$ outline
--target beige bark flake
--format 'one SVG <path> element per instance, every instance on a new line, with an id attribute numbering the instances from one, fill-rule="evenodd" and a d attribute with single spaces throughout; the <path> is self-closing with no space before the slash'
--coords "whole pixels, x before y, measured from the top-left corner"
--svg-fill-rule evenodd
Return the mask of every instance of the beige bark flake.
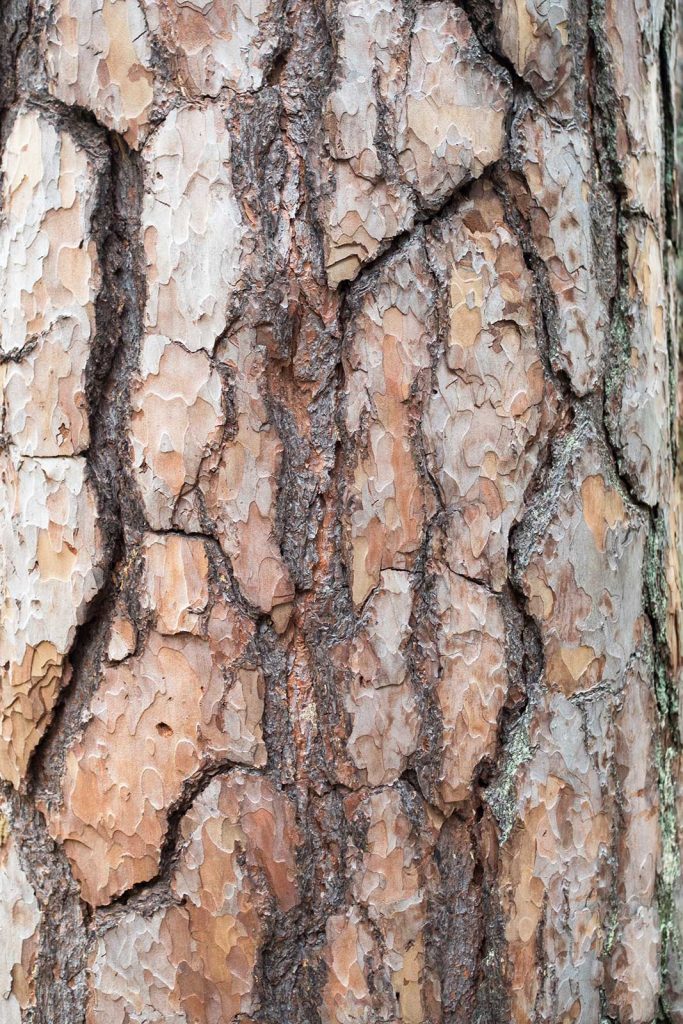
<path id="1" fill-rule="evenodd" d="M 524 203 L 528 205 L 531 231 L 535 246 L 545 265 L 557 308 L 553 358 L 556 367 L 566 373 L 575 391 L 582 396 L 596 387 L 602 373 L 607 315 L 605 303 L 599 292 L 591 231 L 590 198 L 594 183 L 588 135 L 577 126 L 563 127 L 535 107 L 526 113 L 517 124 L 515 132 L 521 170 L 526 179 L 529 194 Z"/>
<path id="2" fill-rule="evenodd" d="M 352 321 L 345 364 L 347 384 L 346 428 L 358 450 L 346 496 L 346 533 L 351 549 L 352 598 L 358 608 L 378 583 L 381 569 L 410 569 L 421 542 L 428 500 L 411 441 L 419 414 L 413 395 L 422 380 L 423 389 L 431 360 L 429 346 L 433 333 L 433 288 L 422 246 L 419 241 L 382 269 L 379 278 L 365 294 L 358 314 Z"/>
<path id="3" fill-rule="evenodd" d="M 97 527 L 95 495 L 87 479 L 83 458 L 24 459 L 5 452 L 0 463 L 0 506 L 3 510 L 1 530 L 2 556 L 3 612 L 0 630 L 0 661 L 2 665 L 0 723 L 0 775 L 17 785 L 25 772 L 30 756 L 47 727 L 60 690 L 69 679 L 65 662 L 79 624 L 84 621 L 89 604 L 101 585 L 101 538 Z"/>
<path id="4" fill-rule="evenodd" d="M 107 658 L 113 662 L 122 661 L 135 651 L 137 642 L 137 632 L 134 624 L 126 617 L 119 616 L 113 620 L 107 651 Z"/>
<path id="5" fill-rule="evenodd" d="M 180 499 L 196 485 L 203 460 L 221 440 L 224 424 L 221 378 L 205 352 L 188 352 L 182 345 L 168 342 L 159 336 L 149 336 L 143 343 L 139 374 L 132 388 L 130 431 L 133 454 L 133 468 L 140 487 L 148 521 L 153 529 L 168 529 L 175 525 L 196 531 L 200 525 L 191 518 L 187 520 L 177 511 Z"/>
<path id="6" fill-rule="evenodd" d="M 660 0 L 607 0 L 605 7 L 605 29 L 610 48 L 617 122 L 616 149 L 620 161 L 629 204 L 648 215 L 657 223 L 662 216 L 663 124 L 661 105 L 660 60 L 660 40 L 666 5 Z"/>
<path id="7" fill-rule="evenodd" d="M 264 688 L 261 671 L 247 651 L 254 626 L 220 598 L 209 604 L 206 555 L 201 541 L 174 535 L 159 537 L 148 536 L 144 543 L 146 588 L 143 605 L 151 616 L 151 629 L 139 653 L 107 668 L 90 707 L 91 717 L 80 740 L 68 750 L 62 788 L 62 805 L 48 815 L 52 832 L 63 842 L 84 897 L 91 904 L 102 904 L 156 872 L 169 809 L 182 793 L 183 783 L 202 767 L 223 759 L 261 767 L 266 757 L 261 728 Z"/>
<path id="8" fill-rule="evenodd" d="M 545 101 L 546 108 L 556 116 L 572 114 L 574 85 L 571 76 L 573 69 L 573 57 L 570 42 L 570 22 L 571 14 L 569 0 L 496 0 L 497 16 L 497 39 L 503 53 L 512 63 L 518 73 L 530 83 L 537 96 Z"/>
<path id="9" fill-rule="evenodd" d="M 403 79 L 409 22 L 402 3 L 394 4 L 387 0 L 340 0 L 334 10 L 341 29 L 337 44 L 336 84 L 328 96 L 324 112 L 325 140 L 329 155 L 323 163 L 331 179 L 331 190 L 322 203 L 323 226 L 325 233 L 325 258 L 329 283 L 333 288 L 342 281 L 355 279 L 364 263 L 376 256 L 384 242 L 413 226 L 414 204 L 408 189 L 398 181 L 396 168 L 383 167 L 376 141 L 379 125 L 380 105 L 395 103 Z M 391 181 L 384 177 L 389 170 L 394 170 Z"/>
<path id="10" fill-rule="evenodd" d="M 23 1011 L 35 1005 L 34 979 L 41 915 L 34 890 L 21 866 L 17 844 L 11 835 L 0 846 L 0 934 L 2 938 L 0 945 L 0 1016 L 4 1024 L 21 1024 L 24 1018 Z"/>
<path id="11" fill-rule="evenodd" d="M 532 614 L 539 624 L 545 652 L 545 675 L 547 686 L 568 696 L 594 688 L 598 684 L 618 681 L 639 640 L 642 629 L 640 586 L 646 531 L 642 516 L 628 504 L 621 491 L 607 478 L 598 444 L 582 435 L 573 440 L 576 450 L 561 486 L 545 532 L 533 546 L 521 581 Z"/>
<path id="12" fill-rule="evenodd" d="M 281 6 L 278 0 L 191 0 L 145 0 L 145 12 L 150 29 L 176 61 L 179 84 L 185 94 L 195 97 L 209 96 L 215 98 L 225 88 L 241 93 L 254 91 L 262 87 L 264 75 L 279 45 L 278 21 Z"/>
<path id="13" fill-rule="evenodd" d="M 375 183 L 354 174 L 350 165 L 342 162 L 335 172 L 335 192 L 325 211 L 326 223 L 326 264 L 329 283 L 333 288 L 343 281 L 355 279 L 364 264 L 377 256 L 383 242 L 413 227 L 414 215 L 406 190 L 400 186 L 382 181 Z"/>
<path id="14" fill-rule="evenodd" d="M 608 866 L 611 840 L 610 815 L 600 788 L 606 781 L 595 767 L 593 751 L 587 744 L 581 710 L 560 695 L 554 695 L 537 712 L 528 741 L 535 754 L 520 771 L 517 786 L 517 824 L 501 851 L 500 880 L 503 909 L 506 916 L 507 961 L 510 972 L 512 1022 L 526 1024 L 533 1019 L 580 1024 L 592 1024 L 600 1018 L 600 988 L 604 979 L 601 958 L 610 882 Z M 599 749 L 605 741 L 601 735 L 594 739 Z"/>
<path id="15" fill-rule="evenodd" d="M 204 543 L 200 540 L 185 538 L 179 535 L 162 536 L 149 534 L 143 544 L 146 572 L 143 606 L 154 610 L 156 618 L 155 627 L 161 634 L 172 635 L 183 632 L 198 633 L 202 631 L 203 619 L 209 603 L 208 562 Z"/>
<path id="16" fill-rule="evenodd" d="M 94 329 L 94 305 L 100 281 L 91 225 L 96 199 L 96 167 L 66 131 L 59 131 L 37 111 L 24 110 L 15 119 L 3 157 L 3 221 L 0 232 L 2 350 L 9 358 L 0 369 L 4 406 L 4 430 L 10 442 L 0 465 L 3 566 L 3 620 L 0 628 L 1 694 L 0 723 L 0 773 L 18 786 L 31 755 L 48 724 L 62 686 L 68 681 L 67 657 L 77 629 L 101 583 L 102 543 L 96 524 L 96 497 L 86 475 L 85 460 L 77 454 L 88 448 L 89 436 L 85 398 L 85 371 Z"/>
<path id="17" fill-rule="evenodd" d="M 47 726 L 60 689 L 69 680 L 66 658 L 90 602 L 99 588 L 101 551 L 93 490 L 86 477 L 85 460 L 74 455 L 87 449 L 89 438 L 84 389 L 86 367 L 94 325 L 94 302 L 99 284 L 96 254 L 90 231 L 96 192 L 95 167 L 66 131 L 58 131 L 36 111 L 23 111 L 14 120 L 3 158 L 3 219 L 0 236 L 2 350 L 9 358 L 1 368 L 4 430 L 10 443 L 0 466 L 3 566 L 3 620 L 0 628 L 1 690 L 0 728 L 3 741 L 0 751 L 0 773 L 15 784 L 24 776 L 30 757 Z"/>
<path id="18" fill-rule="evenodd" d="M 464 11 L 450 3 L 438 2 L 419 6 L 412 33 L 407 86 L 401 94 L 396 145 L 399 161 L 406 178 L 427 205 L 438 206 L 465 180 L 479 177 L 486 167 L 501 157 L 505 135 L 504 125 L 511 98 L 511 90 L 507 74 L 481 51 Z"/>
<path id="19" fill-rule="evenodd" d="M 656 896 L 657 869 L 660 863 L 661 849 L 655 756 L 656 709 L 650 681 L 639 664 L 629 674 L 622 698 L 622 705 L 616 719 L 615 762 L 619 782 L 621 822 L 618 849 L 619 862 L 618 873 L 619 917 L 617 934 L 606 977 L 608 991 L 617 1010 L 617 1016 L 627 1024 L 649 1024 L 656 1016 L 660 984 L 659 971 L 661 931 Z"/>
<path id="20" fill-rule="evenodd" d="M 340 645 L 334 656 L 342 670 L 348 665 L 346 676 L 348 682 L 344 702 L 351 724 L 348 746 L 349 753 L 364 782 L 372 786 L 394 782 L 406 768 L 408 759 L 416 749 L 420 723 L 419 708 L 409 675 L 405 647 L 409 636 L 413 597 L 408 573 L 388 570 L 381 574 L 379 586 L 369 600 L 355 637 L 350 645 Z"/>
<path id="21" fill-rule="evenodd" d="M 100 284 L 97 257 L 90 227 L 96 199 L 96 168 L 67 132 L 58 130 L 36 111 L 26 110 L 17 115 L 5 148 L 2 163 L 3 222 L 0 227 L 0 310 L 2 352 L 11 358 L 0 367 L 4 404 L 4 429 L 22 454 L 34 456 L 70 455 L 83 451 L 90 441 L 85 403 L 85 370 L 94 331 L 94 304 Z"/>
<path id="22" fill-rule="evenodd" d="M 260 390 L 265 371 L 265 351 L 254 329 L 246 327 L 238 330 L 221 345 L 219 356 L 233 382 L 232 399 L 236 426 L 232 436 L 225 442 L 218 453 L 204 461 L 199 483 L 208 515 L 213 521 L 221 546 L 230 559 L 235 577 L 245 598 L 267 614 L 276 606 L 290 603 L 294 596 L 293 584 L 281 553 L 276 533 L 277 487 L 282 457 L 282 444 L 275 430 Z"/>
<path id="23" fill-rule="evenodd" d="M 536 313 L 532 297 L 532 280 L 518 242 L 506 225 L 502 205 L 489 186 L 475 187 L 472 197 L 429 235 L 429 255 L 440 279 L 447 329 L 445 350 L 437 364 L 434 386 L 423 421 L 425 445 L 452 522 L 447 559 L 451 568 L 500 588 L 506 580 L 509 530 L 523 512 L 525 491 L 536 466 L 552 408 L 536 339 Z"/>
<path id="24" fill-rule="evenodd" d="M 657 504 L 670 477 L 669 380 L 669 363 L 667 329 L 669 321 L 661 247 L 654 229 L 649 223 L 630 221 L 625 232 L 628 260 L 628 318 L 630 351 L 617 354 L 615 392 L 607 399 L 612 413 L 614 437 L 622 455 L 624 468 L 633 489 L 639 499 L 651 505 Z M 625 362 L 619 366 L 619 357 Z"/>
<path id="25" fill-rule="evenodd" d="M 148 142 L 142 153 L 145 170 L 145 194 L 142 213 L 142 230 L 147 266 L 147 297 L 144 322 L 147 335 L 160 335 L 164 340 L 180 342 L 187 350 L 212 352 L 217 338 L 225 330 L 227 312 L 242 281 L 242 242 L 244 233 L 240 210 L 233 190 L 230 167 L 231 145 L 228 131 L 219 108 L 186 106 L 172 111 Z"/>
<path id="26" fill-rule="evenodd" d="M 498 597 L 490 593 L 485 587 L 455 574 L 442 564 L 431 566 L 435 579 L 436 648 L 438 659 L 438 679 L 435 690 L 442 728 L 440 748 L 436 753 L 439 763 L 435 787 L 435 798 L 442 810 L 451 811 L 454 805 L 469 798 L 477 768 L 485 758 L 494 756 L 496 750 L 498 719 L 508 692 L 508 676 L 506 667 L 505 626 Z"/>
<path id="27" fill-rule="evenodd" d="M 99 939 L 90 969 L 90 998 L 87 1024 L 212 1024 L 237 1020 L 238 1015 L 258 1014 L 260 1004 L 255 974 L 274 910 L 286 913 L 299 903 L 295 853 L 300 840 L 291 803 L 269 780 L 239 771 L 213 781 L 197 800 L 181 824 L 182 850 L 172 881 L 173 894 L 180 902 L 145 918 L 130 911 Z"/>
<path id="28" fill-rule="evenodd" d="M 170 927 L 177 922 L 174 916 L 169 920 L 169 910 L 160 910 L 146 919 L 133 912 L 128 912 L 98 940 L 89 973 L 90 995 L 86 1018 L 87 1024 L 189 1024 L 189 1018 L 181 1007 L 177 986 L 177 967 L 170 958 L 178 955 L 178 942 Z"/>
<path id="29" fill-rule="evenodd" d="M 326 938 L 323 958 L 328 970 L 319 1011 L 322 1024 L 353 1024 L 367 1016 L 369 1007 L 380 1002 L 379 1009 L 387 1019 L 391 1019 L 391 1008 L 388 998 L 375 995 L 374 1001 L 368 983 L 375 945 L 370 927 L 363 921 L 359 910 L 355 906 L 344 914 L 330 916 L 326 924 Z"/>
<path id="30" fill-rule="evenodd" d="M 153 99 L 153 77 L 151 69 L 151 47 L 143 8 L 137 0 L 105 0 L 97 6 L 89 0 L 52 0 L 49 22 L 45 39 L 49 91 L 62 102 L 87 108 L 105 126 L 124 135 L 132 146 L 137 147 L 148 122 Z"/>

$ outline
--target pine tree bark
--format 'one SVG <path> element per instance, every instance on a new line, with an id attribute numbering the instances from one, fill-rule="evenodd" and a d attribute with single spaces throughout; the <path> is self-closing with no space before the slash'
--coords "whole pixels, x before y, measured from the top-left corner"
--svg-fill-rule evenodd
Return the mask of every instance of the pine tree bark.
<path id="1" fill-rule="evenodd" d="M 1 1024 L 609 1024 L 683 1023 L 683 965 L 680 518 L 677 472 L 676 186 L 674 161 L 675 5 L 669 0 L 114 0 L 5 0 L 0 25 L 2 508 L 0 923 Z"/>

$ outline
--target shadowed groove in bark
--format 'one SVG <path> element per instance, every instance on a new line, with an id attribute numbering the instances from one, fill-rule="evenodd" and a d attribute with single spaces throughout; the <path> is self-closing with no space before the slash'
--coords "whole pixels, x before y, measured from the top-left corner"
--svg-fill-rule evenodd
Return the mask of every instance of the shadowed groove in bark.
<path id="1" fill-rule="evenodd" d="M 87 983 L 85 970 L 89 941 L 88 931 L 89 915 L 87 907 L 82 903 L 65 853 L 48 834 L 43 817 L 29 802 L 3 783 L 0 790 L 0 796 L 11 817 L 13 833 L 20 845 L 20 857 L 28 878 L 38 898 L 42 913 L 40 946 L 37 954 L 35 974 L 35 1008 L 25 1017 L 27 1024 L 50 1022 L 57 1024 L 80 1024 L 84 1021 Z"/>

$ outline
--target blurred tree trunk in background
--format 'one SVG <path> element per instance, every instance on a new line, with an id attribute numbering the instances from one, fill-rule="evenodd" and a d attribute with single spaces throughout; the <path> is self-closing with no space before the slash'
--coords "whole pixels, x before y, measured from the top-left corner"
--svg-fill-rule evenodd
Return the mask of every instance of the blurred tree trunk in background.
<path id="1" fill-rule="evenodd" d="M 678 561 L 675 88 L 675 7 L 666 0 L 212 0 L 5 0 L 0 31 L 2 171 L 0 241 L 3 418 L 0 481 L 3 616 L 1 626 L 0 1017 L 2 1024 L 528 1024 L 683 1023 L 680 678 L 681 615 Z"/>

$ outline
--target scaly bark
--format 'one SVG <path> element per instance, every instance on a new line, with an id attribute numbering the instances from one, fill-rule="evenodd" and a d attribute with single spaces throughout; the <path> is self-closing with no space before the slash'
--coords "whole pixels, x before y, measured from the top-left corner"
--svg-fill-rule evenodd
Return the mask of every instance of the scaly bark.
<path id="1" fill-rule="evenodd" d="M 0 452 L 3 605 L 0 699 L 0 1020 L 5 1024 L 500 1024 L 643 1024 L 683 1022 L 683 789 L 679 482 L 677 476 L 676 202 L 673 111 L 675 8 L 669 0 L 240 0 L 190 4 L 177 0 L 7 0 L 0 33 L 2 448 Z"/>

